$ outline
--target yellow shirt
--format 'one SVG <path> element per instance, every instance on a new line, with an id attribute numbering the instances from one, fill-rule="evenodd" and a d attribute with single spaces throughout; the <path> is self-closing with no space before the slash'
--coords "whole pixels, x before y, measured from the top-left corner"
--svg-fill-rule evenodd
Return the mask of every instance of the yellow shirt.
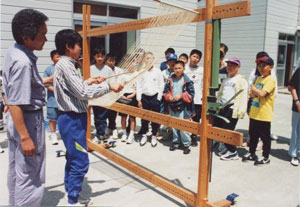
<path id="1" fill-rule="evenodd" d="M 273 79 L 271 75 L 270 75 L 266 77 L 258 77 L 254 85 L 257 89 L 262 90 L 267 92 L 267 95 L 264 97 L 255 97 L 252 102 L 249 117 L 252 119 L 263 121 L 272 122 L 274 113 L 274 107 L 275 91 L 276 83 L 274 79 Z"/>

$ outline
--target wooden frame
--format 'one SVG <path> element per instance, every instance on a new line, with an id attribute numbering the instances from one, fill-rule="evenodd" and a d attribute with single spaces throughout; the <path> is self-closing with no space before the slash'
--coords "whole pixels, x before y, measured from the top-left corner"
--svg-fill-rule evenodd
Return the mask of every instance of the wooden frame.
<path id="1" fill-rule="evenodd" d="M 230 201 L 224 200 L 213 203 L 208 202 L 208 194 L 211 152 L 211 140 L 215 140 L 234 145 L 242 145 L 242 134 L 228 130 L 212 127 L 210 117 L 206 115 L 207 107 L 207 98 L 211 77 L 213 28 L 212 19 L 219 19 L 250 15 L 250 1 L 245 1 L 217 6 L 217 0 L 206 0 L 206 8 L 194 10 L 199 13 L 193 22 L 205 21 L 205 40 L 204 63 L 204 74 L 203 99 L 201 123 L 197 123 L 138 108 L 116 103 L 107 108 L 115 111 L 124 113 L 178 129 L 187 131 L 201 136 L 198 181 L 198 186 L 197 193 L 188 190 L 176 185 L 168 180 L 119 155 L 108 149 L 103 145 L 97 145 L 91 141 L 91 131 L 90 106 L 88 112 L 87 143 L 89 150 L 95 150 L 112 161 L 125 168 L 142 178 L 154 184 L 191 205 L 197 207 L 224 207 L 232 205 Z M 128 31 L 145 29 L 152 18 L 158 18 L 155 17 L 131 21 L 129 22 L 91 29 L 90 25 L 91 11 L 90 6 L 83 5 L 83 29 L 81 33 L 83 37 L 83 69 L 84 79 L 90 78 L 90 70 L 89 37 L 98 36 Z M 97 100 L 93 100 L 88 103 L 91 105 L 97 105 Z"/>

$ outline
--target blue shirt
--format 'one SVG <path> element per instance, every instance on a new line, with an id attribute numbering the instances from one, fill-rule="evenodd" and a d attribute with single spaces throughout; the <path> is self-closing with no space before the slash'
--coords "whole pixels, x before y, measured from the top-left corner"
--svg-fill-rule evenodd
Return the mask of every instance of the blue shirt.
<path id="1" fill-rule="evenodd" d="M 54 96 L 54 92 L 49 90 L 47 90 L 47 107 L 56 108 L 58 107 Z M 45 71 L 43 77 L 49 77 L 53 75 L 54 73 L 55 66 L 54 64 L 49 66 L 48 66 Z M 48 86 L 53 86 L 53 84 L 48 84 Z"/>
<path id="2" fill-rule="evenodd" d="M 176 77 L 173 82 L 173 96 L 176 96 L 182 94 L 183 90 L 182 90 L 184 83 L 184 78 L 182 77 L 179 79 Z"/>
<path id="3" fill-rule="evenodd" d="M 45 105 L 45 91 L 42 79 L 39 74 L 36 66 L 37 58 L 32 51 L 27 48 L 24 45 L 16 44 L 8 50 L 5 56 L 3 71 L 3 81 L 4 89 L 7 100 L 7 105 L 18 105 L 24 110 L 30 111 L 39 110 Z"/>

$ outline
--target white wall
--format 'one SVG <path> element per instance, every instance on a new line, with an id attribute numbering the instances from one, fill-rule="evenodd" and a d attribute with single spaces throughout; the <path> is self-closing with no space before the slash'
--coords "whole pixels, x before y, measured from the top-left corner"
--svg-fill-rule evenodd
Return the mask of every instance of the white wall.
<path id="1" fill-rule="evenodd" d="M 277 61 L 278 43 L 279 32 L 280 33 L 295 35 L 297 30 L 299 11 L 299 0 L 291 0 L 287 1 L 283 0 L 268 0 L 268 6 L 267 17 L 266 28 L 265 49 L 274 60 L 276 66 Z"/>
<path id="2" fill-rule="evenodd" d="M 266 8 L 267 0 L 251 0 L 251 15 L 249 16 L 232 18 L 228 19 L 222 19 L 221 42 L 225 43 L 229 48 L 226 58 L 234 56 L 240 58 L 242 66 L 240 73 L 248 76 L 251 70 L 254 66 L 255 57 L 257 52 L 264 50 L 264 40 L 266 12 Z M 199 22 L 197 28 L 197 48 L 204 52 L 204 22 Z M 234 2 L 238 2 L 235 0 L 219 0 L 219 5 Z M 203 1 L 199 2 L 199 7 L 204 7 Z"/>
<path id="3" fill-rule="evenodd" d="M 47 36 L 48 42 L 44 45 L 44 49 L 41 51 L 37 51 L 33 52 L 38 56 L 38 61 L 37 63 L 39 72 L 43 72 L 45 68 L 51 64 L 50 53 L 51 50 L 55 49 L 54 38 L 56 33 L 62 29 L 72 28 L 73 24 L 73 19 L 72 21 L 73 13 L 73 1 L 71 0 L 20 0 L 1 0 L 1 35 L 0 39 L 1 41 L 0 60 L 1 68 L 3 63 L 3 58 L 7 49 L 15 43 L 12 36 L 11 27 L 11 22 L 14 15 L 19 11 L 25 8 L 32 8 L 38 10 L 48 16 L 49 20 L 47 23 L 48 27 L 48 31 Z"/>

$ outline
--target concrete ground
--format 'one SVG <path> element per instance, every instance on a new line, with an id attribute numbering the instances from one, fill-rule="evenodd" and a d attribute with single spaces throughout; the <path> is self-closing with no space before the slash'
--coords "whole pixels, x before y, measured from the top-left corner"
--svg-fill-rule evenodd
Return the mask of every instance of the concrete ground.
<path id="1" fill-rule="evenodd" d="M 270 164 L 258 167 L 250 163 L 242 163 L 240 159 L 236 161 L 221 161 L 218 156 L 213 155 L 212 179 L 209 188 L 209 201 L 216 201 L 225 199 L 228 194 L 235 193 L 240 194 L 235 206 L 240 207 L 300 207 L 300 168 L 292 166 L 289 161 L 288 150 L 291 131 L 291 96 L 286 94 L 279 94 L 276 101 L 274 120 L 272 124 L 272 133 L 280 138 L 276 141 L 272 141 L 271 160 Z M 90 153 L 90 168 L 84 183 L 82 194 L 91 198 L 96 206 L 162 206 L 167 207 L 188 205 L 175 197 L 111 162 L 97 153 Z M 143 148 L 136 142 L 131 145 L 126 145 L 118 140 L 117 145 L 113 150 L 120 154 L 149 169 L 179 185 L 196 192 L 197 188 L 199 149 L 194 147 L 189 155 L 184 155 L 180 149 L 170 153 L 168 147 L 170 143 L 160 142 L 156 148 L 152 148 L 149 142 Z M 47 140 L 46 187 L 42 206 L 61 206 L 65 204 L 64 197 L 65 193 L 63 180 L 65 159 L 61 157 L 56 157 L 56 150 L 65 149 L 60 139 L 59 145 L 53 146 Z M 4 206 L 8 204 L 8 194 L 6 183 L 8 159 L 6 135 L 3 131 L 0 135 L 0 144 L 6 151 L 0 155 L 1 166 L 0 171 L 0 205 Z M 247 136 L 249 118 L 238 121 L 237 130 Z M 242 147 L 238 149 L 240 158 L 244 155 L 247 149 Z M 261 151 L 257 153 L 261 157 Z M 117 123 L 121 123 L 118 118 Z"/>

